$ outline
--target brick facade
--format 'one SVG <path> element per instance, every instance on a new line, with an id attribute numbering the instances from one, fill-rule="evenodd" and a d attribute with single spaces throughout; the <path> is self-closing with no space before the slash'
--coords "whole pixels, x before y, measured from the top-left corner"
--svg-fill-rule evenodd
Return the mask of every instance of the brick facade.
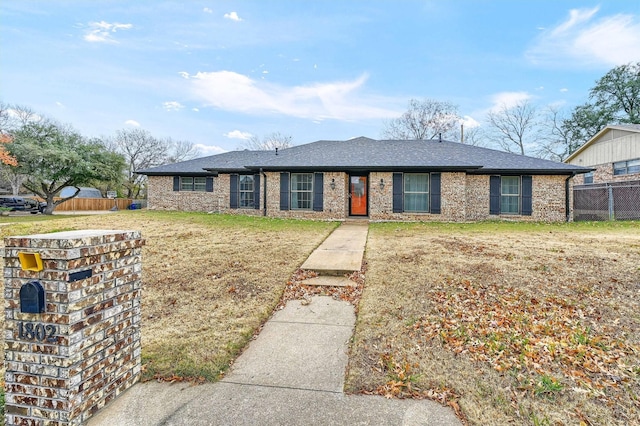
<path id="1" fill-rule="evenodd" d="M 144 243 L 138 231 L 71 231 L 58 233 L 6 238 L 4 255 L 5 267 L 5 422 L 9 425 L 81 425 L 95 412 L 138 381 L 141 371 L 140 319 L 141 265 L 141 249 Z M 32 280 L 38 280 L 45 289 L 45 313 L 22 313 L 20 298 L 20 288 Z M 22 270 L 18 253 L 38 253 L 42 257 L 43 270 Z"/>
<path id="2" fill-rule="evenodd" d="M 533 175 L 533 212 L 531 216 L 517 215 L 489 215 L 489 175 L 469 175 L 463 172 L 441 172 L 441 214 L 421 213 L 393 213 L 393 172 L 370 172 L 368 193 L 369 219 L 376 221 L 448 221 L 457 222 L 496 219 L 532 221 L 566 221 L 565 182 L 567 176 L 557 175 Z M 156 176 L 149 176 L 149 209 L 155 209 L 202 211 L 214 211 L 226 213 L 264 215 L 264 178 L 261 178 L 261 210 L 229 209 L 229 174 L 221 174 L 214 178 L 214 193 L 196 192 L 178 192 L 172 190 L 172 177 Z M 280 172 L 266 172 L 267 188 L 266 215 L 270 217 L 333 220 L 342 220 L 349 217 L 349 174 L 344 172 L 324 172 L 323 187 L 323 211 L 299 210 L 280 210 Z M 332 182 L 336 188 L 331 188 Z"/>
<path id="3" fill-rule="evenodd" d="M 640 180 L 640 173 L 636 173 L 620 175 L 613 175 L 613 163 L 598 164 L 590 167 L 596 169 L 593 173 L 593 183 L 608 183 L 632 181 Z M 584 184 L 584 175 L 580 175 L 575 177 L 575 184 L 580 185 Z"/>

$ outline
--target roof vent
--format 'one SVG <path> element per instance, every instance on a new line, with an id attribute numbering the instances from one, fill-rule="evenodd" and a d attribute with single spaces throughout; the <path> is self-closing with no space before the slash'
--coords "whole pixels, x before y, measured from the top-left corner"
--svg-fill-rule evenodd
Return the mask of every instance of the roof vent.
<path id="1" fill-rule="evenodd" d="M 442 142 L 442 133 L 439 133 L 439 142 Z"/>
<path id="2" fill-rule="evenodd" d="M 275 150 L 275 154 L 277 157 L 278 153 L 278 147 L 276 147 Z"/>

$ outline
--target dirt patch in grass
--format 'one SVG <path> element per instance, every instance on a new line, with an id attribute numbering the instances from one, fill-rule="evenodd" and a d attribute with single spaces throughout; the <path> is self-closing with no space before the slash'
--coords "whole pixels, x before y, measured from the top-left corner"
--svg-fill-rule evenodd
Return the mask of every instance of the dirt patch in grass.
<path id="1" fill-rule="evenodd" d="M 368 269 L 350 360 L 347 388 L 352 392 L 376 393 L 394 397 L 428 397 L 450 405 L 471 424 L 639 424 L 640 416 L 640 223 L 603 225 L 575 224 L 564 225 L 490 224 L 467 225 L 403 224 L 371 224 L 366 255 Z"/>
<path id="2" fill-rule="evenodd" d="M 97 216 L 88 216 L 2 226 L 0 230 L 2 237 L 73 229 L 139 229 L 146 242 L 143 251 L 142 345 L 144 378 L 215 380 L 229 365 L 277 305 L 290 277 L 311 251 L 321 243 L 336 225 L 332 223 L 204 214 L 136 211 Z"/>

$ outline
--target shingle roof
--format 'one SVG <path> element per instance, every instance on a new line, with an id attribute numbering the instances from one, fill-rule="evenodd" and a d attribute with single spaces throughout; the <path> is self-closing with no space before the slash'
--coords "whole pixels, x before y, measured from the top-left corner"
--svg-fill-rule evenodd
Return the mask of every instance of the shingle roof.
<path id="1" fill-rule="evenodd" d="M 498 172 L 514 172 L 568 174 L 574 172 L 587 172 L 589 169 L 567 164 L 448 141 L 428 140 L 377 140 L 362 137 L 345 141 L 321 141 L 296 146 L 274 153 L 260 163 L 246 164 L 248 168 L 268 170 L 301 170 L 305 169 L 334 170 L 404 170 L 421 169 L 444 170 L 464 170 L 477 173 Z"/>
<path id="2" fill-rule="evenodd" d="M 225 172 L 237 172 L 246 171 L 245 165 L 252 163 L 259 163 L 264 159 L 273 155 L 271 151 L 254 151 L 244 150 L 242 151 L 233 151 L 177 163 L 169 164 L 138 171 L 136 172 L 140 174 L 155 176 L 168 175 L 199 175 L 203 176 L 215 174 L 216 171 Z"/>
<path id="3" fill-rule="evenodd" d="M 139 173 L 148 175 L 205 174 L 212 172 L 236 172 L 262 169 L 266 171 L 294 171 L 298 170 L 339 171 L 387 171 L 436 170 L 443 171 L 463 170 L 470 173 L 510 173 L 555 174 L 585 173 L 591 170 L 583 167 L 468 145 L 456 142 L 432 140 L 376 140 L 362 137 L 344 141 L 331 141 L 325 140 L 296 146 L 278 151 L 277 156 L 275 151 L 236 151 L 140 171 Z"/>

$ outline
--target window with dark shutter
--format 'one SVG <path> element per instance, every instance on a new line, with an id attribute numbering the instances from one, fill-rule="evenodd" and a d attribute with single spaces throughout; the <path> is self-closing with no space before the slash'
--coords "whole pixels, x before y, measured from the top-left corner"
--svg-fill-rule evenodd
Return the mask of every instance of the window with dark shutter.
<path id="1" fill-rule="evenodd" d="M 528 215 L 528 216 L 532 215 L 532 176 L 522 176 L 521 180 L 522 190 L 521 188 L 522 196 L 522 207 L 521 212 L 522 210 L 522 215 Z"/>
<path id="2" fill-rule="evenodd" d="M 323 211 L 323 173 L 314 173 L 314 182 L 313 211 Z"/>
<path id="3" fill-rule="evenodd" d="M 213 192 L 213 177 L 207 177 L 206 180 L 206 192 Z"/>
<path id="4" fill-rule="evenodd" d="M 441 173 L 432 173 L 430 181 L 430 213 L 435 214 L 441 214 Z"/>
<path id="5" fill-rule="evenodd" d="M 393 178 L 392 182 L 393 186 L 393 213 L 401 213 L 403 210 L 403 173 L 393 173 Z"/>
<path id="6" fill-rule="evenodd" d="M 501 185 L 501 176 L 490 176 L 490 214 L 495 215 L 499 215 L 500 213 Z"/>
<path id="7" fill-rule="evenodd" d="M 174 176 L 173 179 L 173 191 L 179 191 L 180 189 L 180 177 L 178 176 Z"/>
<path id="8" fill-rule="evenodd" d="M 231 174 L 230 177 L 230 208 L 233 209 L 237 209 L 238 207 L 238 184 L 239 176 L 236 174 Z"/>
<path id="9" fill-rule="evenodd" d="M 260 175 L 255 173 L 254 178 L 254 208 L 256 209 L 260 209 Z"/>
<path id="10" fill-rule="evenodd" d="M 283 171 L 280 175 L 280 210 L 289 210 L 289 173 Z"/>

